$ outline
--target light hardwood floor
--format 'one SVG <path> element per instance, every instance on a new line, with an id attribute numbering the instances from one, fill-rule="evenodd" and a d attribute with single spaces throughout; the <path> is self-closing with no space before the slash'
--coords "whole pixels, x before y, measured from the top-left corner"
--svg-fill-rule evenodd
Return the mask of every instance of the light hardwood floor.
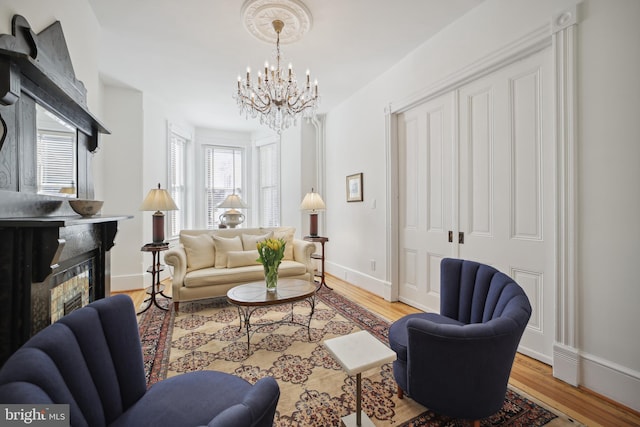
<path id="1" fill-rule="evenodd" d="M 571 386 L 553 377 L 551 367 L 531 358 L 518 353 L 511 373 L 510 384 L 548 405 L 561 411 L 577 421 L 590 426 L 625 427 L 640 426 L 640 413 L 621 406 L 584 388 Z M 328 274 L 326 278 L 328 286 L 332 287 L 335 291 L 356 302 L 386 319 L 393 321 L 407 314 L 421 311 L 400 302 L 391 303 L 378 296 Z M 140 306 L 146 295 L 143 290 L 127 292 L 133 299 L 136 306 Z"/>

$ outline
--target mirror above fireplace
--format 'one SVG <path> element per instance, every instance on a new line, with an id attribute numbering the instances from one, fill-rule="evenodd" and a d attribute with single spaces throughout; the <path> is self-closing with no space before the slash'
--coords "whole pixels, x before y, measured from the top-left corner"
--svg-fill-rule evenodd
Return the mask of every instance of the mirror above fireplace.
<path id="1" fill-rule="evenodd" d="M 3 141 L 0 145 L 0 212 L 0 218 L 56 216 L 70 216 L 75 214 L 64 200 L 69 197 L 88 199 L 94 199 L 94 188 L 92 172 L 93 153 L 97 150 L 100 140 L 100 135 L 109 133 L 105 126 L 91 114 L 87 106 L 87 94 L 84 84 L 76 78 L 60 21 L 55 22 L 37 34 L 23 16 L 15 15 L 12 20 L 12 34 L 0 34 L 0 125 L 0 137 Z"/>
<path id="2" fill-rule="evenodd" d="M 37 194 L 69 197 L 73 198 L 77 197 L 77 128 L 54 113 L 36 103 L 36 127 L 37 177 Z"/>

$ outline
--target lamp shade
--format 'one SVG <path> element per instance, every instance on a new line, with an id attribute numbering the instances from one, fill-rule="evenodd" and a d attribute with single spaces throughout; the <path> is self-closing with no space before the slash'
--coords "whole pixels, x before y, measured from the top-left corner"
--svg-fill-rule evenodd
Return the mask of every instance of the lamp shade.
<path id="1" fill-rule="evenodd" d="M 177 206 L 167 191 L 161 188 L 159 183 L 157 189 L 150 190 L 139 209 L 143 211 L 156 211 L 153 215 L 153 243 L 159 245 L 164 244 L 164 215 L 161 211 L 179 210 Z"/>
<path id="2" fill-rule="evenodd" d="M 314 212 L 326 209 L 325 204 L 321 197 L 318 193 L 314 192 L 312 188 L 312 192 L 306 194 L 300 206 L 300 209 L 309 211 Z"/>
<path id="3" fill-rule="evenodd" d="M 234 193 L 226 197 L 224 201 L 217 206 L 219 208 L 235 209 L 239 209 L 248 208 L 248 206 L 239 196 Z"/>
<path id="4" fill-rule="evenodd" d="M 158 188 L 150 190 L 139 209 L 143 211 L 163 211 L 178 210 L 178 208 L 168 192 L 165 190 L 160 188 L 160 184 L 158 184 Z"/>

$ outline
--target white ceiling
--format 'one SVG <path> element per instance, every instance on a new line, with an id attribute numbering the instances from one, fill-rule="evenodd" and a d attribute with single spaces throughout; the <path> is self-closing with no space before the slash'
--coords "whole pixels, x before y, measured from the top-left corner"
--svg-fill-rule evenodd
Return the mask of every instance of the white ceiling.
<path id="1" fill-rule="evenodd" d="M 99 66 L 101 74 L 107 82 L 133 88 L 160 99 L 172 106 L 195 126 L 227 130 L 250 131 L 261 129 L 258 120 L 241 117 L 232 96 L 239 74 L 245 72 L 248 65 L 255 71 L 268 59 L 271 63 L 276 46 L 259 41 L 249 34 L 241 21 L 242 0 L 89 0 L 102 27 L 102 52 Z M 321 100 L 319 113 L 327 112 L 386 70 L 437 32 L 481 2 L 483 0 L 303 0 L 312 15 L 312 28 L 299 42 L 281 46 L 285 63 L 291 62 L 301 77 L 308 68 L 319 83 Z"/>

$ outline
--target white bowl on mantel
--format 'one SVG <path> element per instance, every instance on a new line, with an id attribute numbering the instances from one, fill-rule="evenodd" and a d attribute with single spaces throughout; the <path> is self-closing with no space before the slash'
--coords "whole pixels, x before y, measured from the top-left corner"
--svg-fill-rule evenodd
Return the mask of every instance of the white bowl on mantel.
<path id="1" fill-rule="evenodd" d="M 73 210 L 80 215 L 84 217 L 89 217 L 94 215 L 98 213 L 102 207 L 104 201 L 81 199 L 70 199 L 68 202 Z"/>

